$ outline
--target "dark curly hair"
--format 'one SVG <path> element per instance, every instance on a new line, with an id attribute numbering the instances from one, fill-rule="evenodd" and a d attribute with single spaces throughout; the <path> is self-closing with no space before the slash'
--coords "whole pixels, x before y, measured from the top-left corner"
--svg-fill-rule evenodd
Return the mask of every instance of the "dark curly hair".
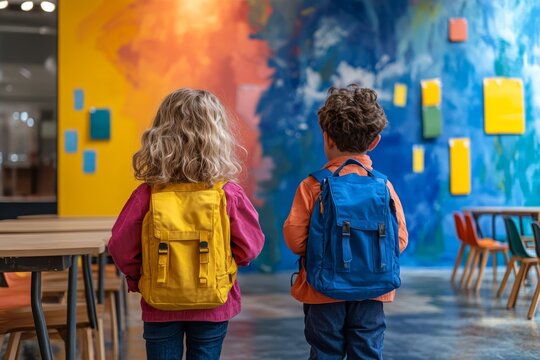
<path id="1" fill-rule="evenodd" d="M 328 97 L 325 103 L 318 111 L 319 124 L 322 130 L 335 142 L 338 149 L 344 152 L 352 152 L 363 153 L 387 125 L 387 118 L 382 108 L 377 102 L 377 95 L 374 90 L 367 88 L 362 88 L 356 84 L 352 84 L 344 88 L 339 88 L 331 87 L 328 91 Z"/>

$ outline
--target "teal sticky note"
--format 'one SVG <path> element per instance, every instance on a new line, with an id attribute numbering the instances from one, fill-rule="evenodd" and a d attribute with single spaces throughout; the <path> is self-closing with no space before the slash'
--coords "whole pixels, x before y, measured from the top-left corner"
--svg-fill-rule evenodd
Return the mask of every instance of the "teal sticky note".
<path id="1" fill-rule="evenodd" d="M 423 107 L 422 111 L 423 113 L 423 138 L 435 138 L 441 135 L 442 129 L 442 114 L 441 110 L 439 106 L 431 106 L 427 107 Z"/>
<path id="2" fill-rule="evenodd" d="M 83 153 L 83 172 L 86 174 L 92 174 L 96 172 L 96 151 L 92 150 L 85 150 Z"/>
<path id="3" fill-rule="evenodd" d="M 74 109 L 77 111 L 79 111 L 83 109 L 84 107 L 84 91 L 81 89 L 75 89 L 74 92 Z"/>
<path id="4" fill-rule="evenodd" d="M 78 134 L 77 130 L 65 130 L 64 135 L 64 151 L 67 153 L 76 153 L 78 148 Z"/>
<path id="5" fill-rule="evenodd" d="M 91 108 L 90 111 L 90 140 L 109 140 L 111 132 L 110 127 L 111 120 L 110 111 L 108 108 Z"/>

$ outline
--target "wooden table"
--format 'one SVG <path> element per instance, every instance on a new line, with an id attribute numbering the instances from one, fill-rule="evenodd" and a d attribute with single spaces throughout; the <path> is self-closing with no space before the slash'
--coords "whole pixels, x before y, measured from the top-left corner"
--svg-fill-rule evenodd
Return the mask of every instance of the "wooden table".
<path id="1" fill-rule="evenodd" d="M 523 217 L 530 217 L 534 221 L 540 221 L 540 207 L 474 207 L 470 208 L 463 209 L 464 211 L 468 211 L 471 213 L 475 220 L 480 237 L 484 237 L 479 224 L 478 218 L 483 215 L 492 215 L 492 236 L 495 237 L 496 231 L 496 224 L 495 226 L 497 216 L 515 216 L 519 217 L 520 223 L 521 235 L 525 234 L 524 233 L 523 222 Z"/>
<path id="2" fill-rule="evenodd" d="M 16 233 L 20 234 L 33 233 L 50 233 L 73 232 L 84 232 L 107 231 L 111 231 L 116 219 L 113 217 L 43 217 L 33 217 L 21 219 L 11 220 L 0 220 L 0 233 Z M 103 252 L 98 257 L 99 264 L 98 283 L 98 302 L 101 304 L 104 300 L 104 277 L 105 257 Z"/>
<path id="3" fill-rule="evenodd" d="M 61 232 L 84 232 L 88 231 L 92 232 L 99 231 L 110 231 L 114 224 L 116 218 L 51 218 L 4 220 L 0 220 L 0 233 L 38 233 Z"/>
<path id="4" fill-rule="evenodd" d="M 77 267 L 72 265 L 77 264 L 78 256 L 82 256 L 85 286 L 88 309 L 88 315 L 91 323 L 95 328 L 96 313 L 88 255 L 97 255 L 105 251 L 105 245 L 110 235 L 109 231 L 87 232 L 81 233 L 57 233 L 53 232 L 29 234 L 19 233 L 0 234 L 0 272 L 14 272 L 27 271 L 32 273 L 31 280 L 31 305 L 42 359 L 48 360 L 53 358 L 41 302 L 41 271 L 58 271 L 69 268 L 67 324 L 66 359 L 75 359 L 76 327 Z"/>

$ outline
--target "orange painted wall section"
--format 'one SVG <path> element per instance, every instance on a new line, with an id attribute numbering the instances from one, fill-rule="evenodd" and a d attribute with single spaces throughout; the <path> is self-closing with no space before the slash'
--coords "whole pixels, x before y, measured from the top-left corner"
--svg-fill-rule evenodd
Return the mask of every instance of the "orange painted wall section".
<path id="1" fill-rule="evenodd" d="M 232 114 L 237 129 L 239 142 L 248 150 L 248 156 L 244 158 L 245 171 L 241 180 L 253 200 L 257 181 L 266 172 L 257 170 L 263 162 L 259 143 L 258 118 L 255 113 L 256 105 L 272 74 L 266 64 L 269 52 L 264 42 L 249 38 L 253 31 L 247 5 L 242 1 L 201 0 L 196 2 L 188 0 L 117 0 L 113 1 L 87 0 L 83 1 L 62 1 L 59 5 L 59 147 L 58 209 L 60 215 L 116 215 L 137 184 L 131 168 L 131 156 L 139 148 L 141 134 L 151 124 L 155 112 L 162 98 L 174 89 L 182 87 L 205 88 L 217 94 Z M 98 141 L 89 139 L 89 111 L 91 107 L 111 109 L 111 139 Z M 96 172 L 88 175 L 83 172 L 82 155 L 83 150 L 95 150 L 97 154 Z M 79 142 L 77 153 L 65 153 L 64 148 L 64 134 L 65 130 L 77 130 Z M 85 98 L 83 111 L 75 111 L 73 95 L 74 89 L 83 89 Z M 259 24 L 269 15 L 260 10 Z"/>

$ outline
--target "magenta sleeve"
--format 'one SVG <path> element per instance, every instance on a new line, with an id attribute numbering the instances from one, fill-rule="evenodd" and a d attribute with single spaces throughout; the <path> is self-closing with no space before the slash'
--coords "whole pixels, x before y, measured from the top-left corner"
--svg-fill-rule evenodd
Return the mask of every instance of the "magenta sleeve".
<path id="1" fill-rule="evenodd" d="M 242 188 L 238 184 L 232 183 L 227 183 L 224 187 L 227 200 L 227 211 L 230 218 L 231 244 L 232 253 L 237 264 L 241 266 L 246 266 L 260 254 L 264 244 L 264 236 L 259 223 L 258 214 Z"/>
<path id="2" fill-rule="evenodd" d="M 112 230 L 112 235 L 108 245 L 108 251 L 118 268 L 126 277 L 129 291 L 137 292 L 142 263 L 142 254 L 141 239 L 142 225 L 144 217 L 148 211 L 150 198 L 150 187 L 146 184 L 141 184 L 133 193 L 124 206 L 115 223 Z"/>

